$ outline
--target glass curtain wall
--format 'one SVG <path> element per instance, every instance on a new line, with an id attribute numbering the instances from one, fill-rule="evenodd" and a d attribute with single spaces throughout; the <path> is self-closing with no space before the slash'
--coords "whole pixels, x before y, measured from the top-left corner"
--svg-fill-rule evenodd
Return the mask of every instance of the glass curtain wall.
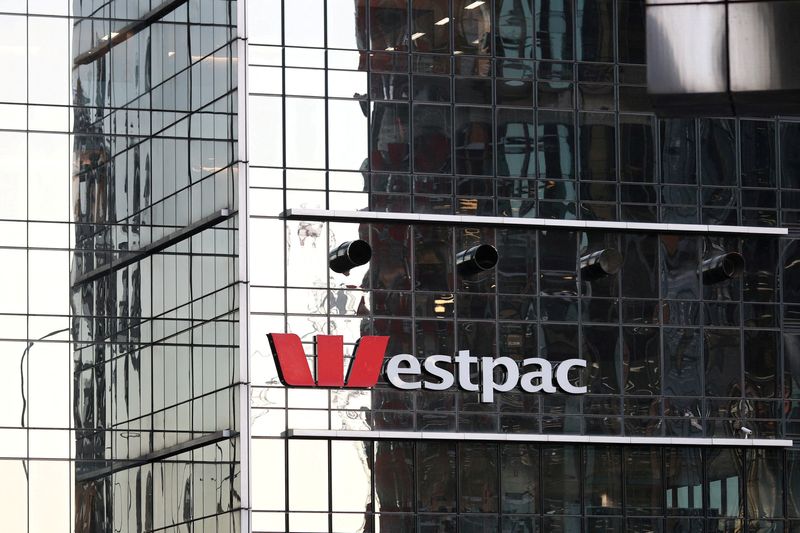
<path id="1" fill-rule="evenodd" d="M 72 237 L 70 191 L 70 37 L 69 0 L 7 0 L 0 3 L 0 56 L 4 68 L 0 85 L 0 406 L 0 477 L 3 485 L 0 510 L 3 531 L 70 533 L 74 494 L 72 412 L 72 386 L 69 302 Z"/>
<path id="2" fill-rule="evenodd" d="M 71 296 L 73 352 L 71 413 L 73 420 L 75 532 L 150 531 L 236 532 L 241 529 L 242 485 L 242 444 L 238 437 L 242 372 L 239 362 L 238 179 L 237 2 L 218 0 L 74 1 L 71 21 L 73 132 Z"/>
<path id="3" fill-rule="evenodd" d="M 794 472 L 794 455 L 760 450 L 743 457 L 741 450 L 537 447 L 536 459 L 523 459 L 558 482 L 556 492 L 521 488 L 506 501 L 462 482 L 462 453 L 476 454 L 470 465 L 487 465 L 477 478 L 502 488 L 504 451 L 399 442 L 358 443 L 339 453 L 336 443 L 282 439 L 285 429 L 450 431 L 668 437 L 740 437 L 743 425 L 760 438 L 792 438 L 800 433 L 800 367 L 797 217 L 800 195 L 799 122 L 790 118 L 740 118 L 656 119 L 645 97 L 644 0 L 248 0 L 249 225 L 251 230 L 251 339 L 254 531 L 492 531 L 507 508 L 538 517 L 508 522 L 508 531 L 577 531 L 591 523 L 597 531 L 664 531 L 672 523 L 678 531 L 790 530 L 789 503 L 774 506 L 755 472 Z M 590 370 L 576 378 L 590 387 L 585 396 L 505 394 L 490 405 L 479 403 L 477 393 L 445 391 L 406 392 L 381 383 L 372 391 L 287 390 L 279 382 L 265 334 L 286 331 L 300 335 L 313 368 L 315 334 L 343 335 L 348 355 L 361 335 L 390 335 L 388 354 L 452 354 L 464 348 L 482 356 L 584 358 Z M 783 226 L 793 229 L 789 237 L 560 230 L 282 220 L 279 215 L 288 208 L 718 225 Z M 344 276 L 328 269 L 327 251 L 356 237 L 370 242 L 374 259 Z M 493 244 L 501 257 L 496 269 L 469 279 L 457 274 L 455 254 L 479 243 Z M 702 279 L 703 262 L 730 251 L 742 254 L 746 266 L 742 277 L 714 284 Z M 611 247 L 623 256 L 621 273 L 591 281 L 581 273 L 580 257 Z M 338 500 L 348 486 L 353 500 Z M 773 486 L 790 486 L 779 474 Z"/>

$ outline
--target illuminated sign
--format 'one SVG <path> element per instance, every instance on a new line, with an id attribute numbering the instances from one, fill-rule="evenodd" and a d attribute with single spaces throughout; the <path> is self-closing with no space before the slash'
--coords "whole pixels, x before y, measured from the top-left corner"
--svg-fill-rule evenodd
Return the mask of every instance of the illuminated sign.
<path id="1" fill-rule="evenodd" d="M 492 403 L 496 392 L 507 392 L 519 387 L 527 393 L 554 393 L 558 390 L 571 394 L 585 394 L 588 387 L 574 385 L 569 379 L 570 370 L 587 367 L 586 360 L 570 359 L 554 364 L 543 358 L 526 358 L 521 363 L 509 357 L 473 357 L 469 350 L 460 350 L 456 356 L 432 355 L 420 361 L 411 354 L 398 354 L 388 359 L 385 371 L 386 380 L 394 387 L 404 390 L 446 390 L 456 385 L 462 390 L 480 392 L 481 403 Z M 300 338 L 294 334 L 268 334 L 281 383 L 294 387 L 327 387 L 370 388 L 377 384 L 389 339 L 384 336 L 364 336 L 356 345 L 352 363 L 345 378 L 343 340 L 341 336 L 320 335 L 316 337 L 317 354 L 316 382 L 312 376 Z M 479 376 L 476 383 L 472 377 L 476 372 Z"/>

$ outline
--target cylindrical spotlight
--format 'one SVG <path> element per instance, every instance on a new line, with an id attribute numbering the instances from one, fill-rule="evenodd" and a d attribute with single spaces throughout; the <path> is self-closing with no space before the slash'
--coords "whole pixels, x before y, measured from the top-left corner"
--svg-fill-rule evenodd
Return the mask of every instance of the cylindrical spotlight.
<path id="1" fill-rule="evenodd" d="M 608 248 L 581 257 L 580 262 L 582 277 L 584 281 L 592 281 L 616 274 L 620 271 L 623 261 L 622 255 L 616 249 Z"/>
<path id="2" fill-rule="evenodd" d="M 738 277 L 743 273 L 745 265 L 743 256 L 737 252 L 728 252 L 703 261 L 702 265 L 703 283 L 708 285 L 718 283 Z"/>
<path id="3" fill-rule="evenodd" d="M 460 252 L 456 256 L 456 264 L 459 274 L 463 276 L 472 276 L 495 267 L 498 261 L 498 252 L 494 246 L 487 244 L 482 244 Z"/>
<path id="4" fill-rule="evenodd" d="M 332 271 L 339 273 L 346 273 L 356 267 L 366 264 L 371 259 L 372 251 L 370 245 L 366 242 L 362 240 L 356 240 L 343 243 L 329 252 L 329 266 Z"/>

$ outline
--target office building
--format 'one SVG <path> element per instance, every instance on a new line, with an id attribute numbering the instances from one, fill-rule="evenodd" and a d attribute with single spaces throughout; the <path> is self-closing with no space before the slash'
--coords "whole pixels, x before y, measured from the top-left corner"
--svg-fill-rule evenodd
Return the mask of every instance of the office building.
<path id="1" fill-rule="evenodd" d="M 3 529 L 16 532 L 507 532 L 800 532 L 800 457 L 794 446 L 800 410 L 800 246 L 796 241 L 800 203 L 800 122 L 790 117 L 729 117 L 657 118 L 647 93 L 644 0 L 7 0 L 0 8 L 0 42 L 9 81 L 0 87 L 0 207 L 2 398 L 0 467 L 7 490 L 2 502 Z"/>

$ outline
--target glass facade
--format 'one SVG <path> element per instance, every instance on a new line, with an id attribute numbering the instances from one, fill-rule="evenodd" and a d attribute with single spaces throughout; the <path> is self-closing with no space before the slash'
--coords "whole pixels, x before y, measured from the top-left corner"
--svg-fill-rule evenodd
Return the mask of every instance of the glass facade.
<path id="1" fill-rule="evenodd" d="M 7 82 L 0 84 L 0 427 L 0 530 L 25 533 L 242 532 L 800 532 L 800 451 L 768 443 L 800 438 L 800 161 L 800 121 L 785 117 L 656 118 L 646 94 L 644 0 L 3 0 L 0 8 L 0 50 Z M 342 335 L 347 366 L 360 336 L 389 336 L 388 357 L 403 353 L 419 358 L 468 350 L 475 356 L 586 361 L 566 377 L 586 394 L 499 392 L 486 404 L 477 390 L 398 390 L 382 376 L 372 389 L 289 388 L 281 382 L 267 333 L 298 334 L 312 370 L 317 366 L 315 335 Z M 370 243 L 372 260 L 341 274 L 329 268 L 329 251 L 356 238 Z M 460 252 L 490 244 L 499 258 L 495 267 L 467 274 L 459 265 Z M 588 261 L 603 251 L 620 258 L 619 269 L 590 270 Z M 287 216 L 289 209 L 317 210 L 315 216 Z M 380 223 L 374 213 L 397 215 Z M 436 215 L 467 217 L 453 223 Z"/>
<path id="2" fill-rule="evenodd" d="M 233 532 L 241 529 L 241 442 L 239 438 L 242 373 L 239 356 L 238 205 L 237 2 L 205 0 L 155 1 L 75 2 L 73 16 L 74 173 L 73 178 L 74 254 L 72 267 L 73 405 L 75 432 L 75 531 L 178 531 Z"/>
<path id="3" fill-rule="evenodd" d="M 644 2 L 623 0 L 302 0 L 247 3 L 251 399 L 253 531 L 654 531 L 796 531 L 795 453 L 791 449 L 711 445 L 670 439 L 742 439 L 746 427 L 755 439 L 794 439 L 800 394 L 794 272 L 800 251 L 795 241 L 798 122 L 786 118 L 656 118 L 646 94 Z M 271 332 L 292 332 L 302 339 L 311 369 L 315 367 L 315 335 L 343 335 L 346 358 L 362 335 L 389 335 L 387 355 L 412 354 L 419 358 L 469 349 L 473 355 L 587 361 L 570 379 L 588 388 L 585 395 L 504 392 L 487 405 L 477 393 L 457 389 L 403 391 L 382 380 L 371 390 L 296 389 L 282 385 L 265 335 Z M 329 269 L 328 251 L 357 238 L 370 243 L 370 262 L 343 274 Z M 457 254 L 482 243 L 496 247 L 497 267 L 470 277 L 459 272 Z M 620 271 L 596 278 L 583 268 L 582 259 L 607 249 L 622 256 Z M 741 274 L 715 280 L 708 261 L 727 254 L 744 259 Z M 365 439 L 363 431 L 439 432 L 446 440 Z M 650 445 L 580 444 L 588 437 L 644 438 Z M 502 443 L 506 435 L 557 436 L 562 443 Z M 421 215 L 421 221 L 376 223 L 374 212 Z M 291 437 L 293 429 L 339 431 L 338 436 L 305 440 Z M 581 222 L 583 228 L 552 227 L 535 219 Z M 288 209 L 323 210 L 316 216 L 281 216 Z M 471 216 L 453 226 L 430 215 Z M 759 230 L 778 227 L 791 229 L 786 237 Z M 530 225 L 508 224 L 508 219 L 530 219 Z"/>
<path id="4" fill-rule="evenodd" d="M 0 7 L 0 51 L 5 69 L 0 97 L 0 293 L 0 400 L 0 477 L 3 481 L 0 530 L 18 533 L 183 531 L 230 532 L 242 530 L 242 448 L 240 436 L 246 373 L 239 360 L 240 294 L 238 210 L 238 22 L 237 2 L 210 0 L 168 1 L 5 0 Z"/>

